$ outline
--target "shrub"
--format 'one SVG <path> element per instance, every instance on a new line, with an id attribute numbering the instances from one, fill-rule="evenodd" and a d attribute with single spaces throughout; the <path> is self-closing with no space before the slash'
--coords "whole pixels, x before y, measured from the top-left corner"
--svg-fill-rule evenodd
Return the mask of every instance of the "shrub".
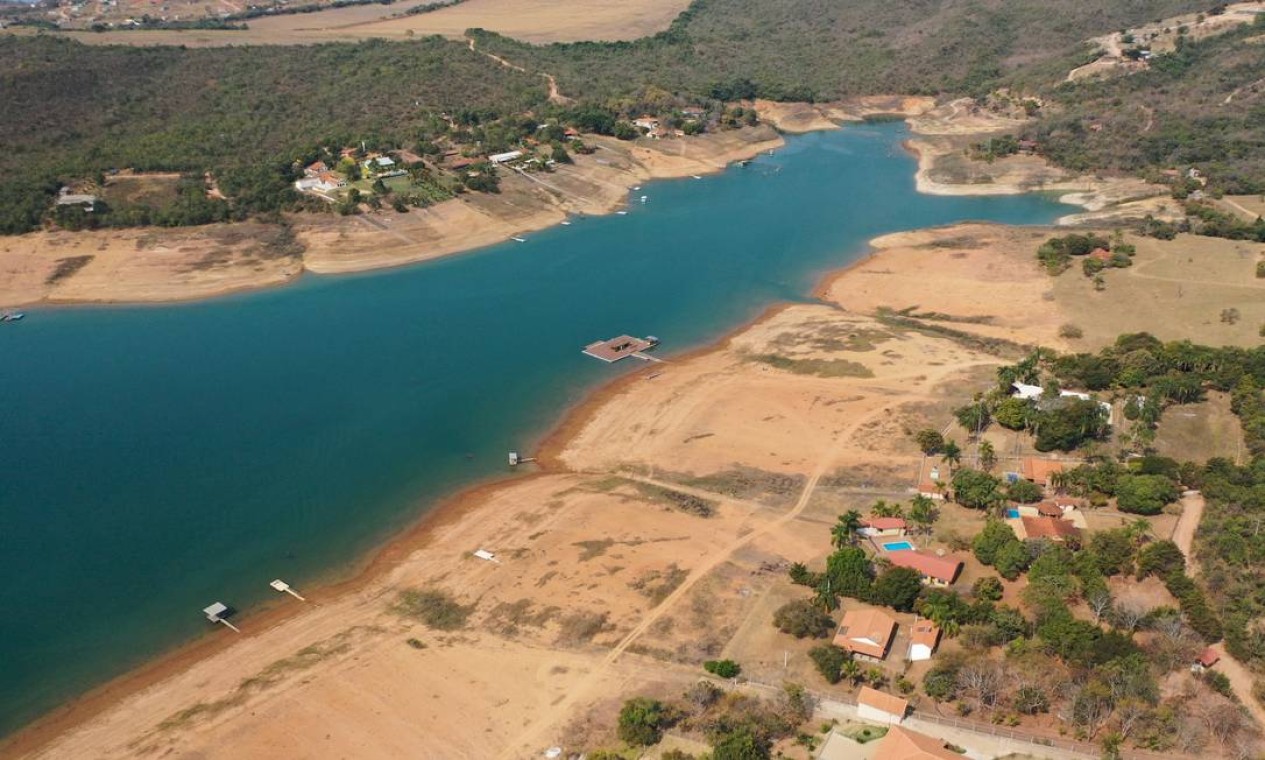
<path id="1" fill-rule="evenodd" d="M 911 568 L 897 567 L 890 567 L 877 578 L 871 589 L 871 599 L 874 603 L 888 606 L 899 611 L 910 611 L 922 588 L 921 574 Z"/>
<path id="2" fill-rule="evenodd" d="M 829 635 L 834 628 L 834 620 L 807 598 L 786 603 L 775 611 L 773 619 L 774 626 L 784 633 L 800 638 L 821 638 Z"/>
<path id="3" fill-rule="evenodd" d="M 1073 324 L 1068 323 L 1061 326 L 1058 331 L 1059 336 L 1065 339 L 1081 339 L 1084 335 L 1083 330 L 1079 327 Z"/>
<path id="4" fill-rule="evenodd" d="M 443 630 L 457 630 L 463 628 L 474 609 L 474 605 L 461 605 L 446 592 L 436 589 L 411 589 L 400 592 L 393 610 L 403 616 L 418 619 L 432 629 Z"/>
<path id="5" fill-rule="evenodd" d="M 636 746 L 648 746 L 658 743 L 661 739 L 665 728 L 672 723 L 671 711 L 660 701 L 643 697 L 638 697 L 626 701 L 620 712 L 618 722 L 618 735 L 621 740 Z"/>
<path id="6" fill-rule="evenodd" d="M 967 468 L 963 468 L 954 474 L 952 481 L 954 501 L 962 505 L 970 508 L 986 508 L 992 506 L 1001 500 L 1000 481 L 987 473 Z"/>
<path id="7" fill-rule="evenodd" d="M 723 660 L 711 660 L 703 663 L 704 670 L 721 678 L 729 679 L 737 677 L 741 671 L 741 666 L 737 663 L 728 659 Z"/>
<path id="8" fill-rule="evenodd" d="M 1022 479 L 1019 479 L 1007 485 L 1005 490 L 1007 498 L 1016 502 L 1028 504 L 1040 501 L 1044 497 L 1044 492 L 1041 487 L 1030 481 Z"/>
<path id="9" fill-rule="evenodd" d="M 930 456 L 938 453 L 942 450 L 946 440 L 940 432 L 930 429 L 925 429 L 920 431 L 915 435 L 915 439 L 921 451 L 925 454 Z"/>
<path id="10" fill-rule="evenodd" d="M 1179 494 L 1176 485 L 1169 478 L 1162 475 L 1141 474 L 1139 475 L 1123 475 L 1118 479 L 1116 487 L 1117 504 L 1120 511 L 1143 515 L 1155 515 L 1160 513 L 1166 505 L 1176 500 Z"/>
<path id="11" fill-rule="evenodd" d="M 850 655 L 844 649 L 831 645 L 820 645 L 810 650 L 809 655 L 818 671 L 828 683 L 835 684 L 842 680 L 845 665 L 851 660 Z"/>
<path id="12" fill-rule="evenodd" d="M 986 601 L 998 601 L 1002 598 L 1004 590 L 1003 584 L 998 578 L 991 576 L 986 576 L 977 580 L 973 586 L 973 593 L 976 598 Z"/>

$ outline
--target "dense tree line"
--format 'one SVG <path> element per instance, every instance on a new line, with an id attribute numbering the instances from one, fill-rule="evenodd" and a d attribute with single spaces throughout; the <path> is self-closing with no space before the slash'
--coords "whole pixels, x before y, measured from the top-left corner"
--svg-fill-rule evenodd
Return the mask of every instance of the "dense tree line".
<path id="1" fill-rule="evenodd" d="M 483 113 L 486 120 L 524 113 L 547 100 L 542 79 L 503 67 L 455 42 L 432 37 L 401 45 L 375 41 L 352 45 L 194 49 L 90 46 L 52 37 L 0 37 L 0 90 L 6 94 L 0 122 L 7 143 L 0 164 L 6 179 L 0 187 L 0 233 L 24 232 L 38 225 L 59 185 L 117 169 L 215 175 L 228 207 L 211 215 L 233 218 L 290 207 L 296 202 L 291 183 L 301 165 L 323 147 L 366 144 L 374 149 L 407 147 L 432 130 L 440 112 Z M 208 210 L 190 210 L 190 220 Z"/>
<path id="2" fill-rule="evenodd" d="M 535 46 L 476 29 L 480 46 L 537 71 L 548 71 L 558 77 L 562 91 L 596 99 L 626 93 L 648 84 L 676 91 L 731 100 L 759 97 L 788 101 L 829 100 L 851 95 L 902 93 L 985 93 L 1016 71 L 1021 58 L 1027 66 L 1065 57 L 1084 40 L 1109 30 L 1204 7 L 1198 2 L 1167 0 L 1145 3 L 1014 0 L 991 4 L 872 0 L 841 3 L 828 0 L 695 0 L 665 32 L 635 41 L 606 43 L 584 42 Z"/>

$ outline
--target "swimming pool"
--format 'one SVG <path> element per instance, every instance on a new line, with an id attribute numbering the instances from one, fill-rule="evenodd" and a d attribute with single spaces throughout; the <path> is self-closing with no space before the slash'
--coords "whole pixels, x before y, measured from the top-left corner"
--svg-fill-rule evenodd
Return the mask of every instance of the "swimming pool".
<path id="1" fill-rule="evenodd" d="M 1006 517 L 1012 519 L 1016 519 L 1020 517 L 1019 509 L 1015 508 L 1008 508 L 1005 512 Z"/>
<path id="2" fill-rule="evenodd" d="M 889 552 L 896 551 L 914 550 L 913 544 L 908 541 L 894 541 L 892 542 L 887 542 L 883 544 L 885 550 Z"/>

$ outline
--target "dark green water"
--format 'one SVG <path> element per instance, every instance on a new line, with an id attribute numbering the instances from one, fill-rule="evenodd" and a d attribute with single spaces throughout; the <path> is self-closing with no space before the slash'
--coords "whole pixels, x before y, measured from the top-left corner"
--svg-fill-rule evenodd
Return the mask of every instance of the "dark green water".
<path id="1" fill-rule="evenodd" d="M 250 606 L 275 594 L 265 584 L 278 576 L 302 587 L 335 572 L 464 484 L 503 473 L 508 449 L 529 450 L 566 407 L 593 387 L 633 367 L 606 366 L 579 354 L 584 343 L 626 332 L 663 338 L 665 355 L 710 341 L 776 302 L 803 300 L 821 273 L 848 264 L 876 234 L 974 218 L 1022 224 L 1047 223 L 1067 208 L 1040 197 L 940 198 L 914 192 L 914 161 L 899 148 L 904 125 L 885 123 L 793 138 L 784 150 L 718 176 L 646 185 L 627 215 L 587 219 L 476 253 L 378 274 L 306 279 L 283 289 L 181 306 L 33 310 L 24 322 L 0 328 L 0 735 L 76 694 L 208 629 L 199 610 L 217 599 L 245 609 L 237 624 L 251 626 Z"/>

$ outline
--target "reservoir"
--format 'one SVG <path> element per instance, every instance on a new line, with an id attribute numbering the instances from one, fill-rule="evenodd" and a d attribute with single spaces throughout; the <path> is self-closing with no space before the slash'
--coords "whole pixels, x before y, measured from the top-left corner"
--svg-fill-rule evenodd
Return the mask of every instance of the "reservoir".
<path id="1" fill-rule="evenodd" d="M 867 240 L 880 234 L 971 219 L 1020 224 L 1045 224 L 1071 209 L 1039 195 L 981 198 L 920 196 L 914 186 L 915 161 L 899 146 L 907 128 L 892 122 L 789 138 L 785 149 L 712 177 L 647 184 L 637 191 L 626 215 L 587 218 L 492 248 L 410 267 L 361 275 L 306 278 L 282 288 L 200 302 L 161 306 L 33 309 L 22 322 L 0 328 L 0 680 L 0 736 L 81 692 L 197 635 L 234 635 L 205 621 L 200 610 L 218 599 L 243 610 L 233 622 L 249 629 L 252 606 L 275 595 L 267 582 L 282 577 L 301 590 L 331 577 L 459 488 L 505 473 L 508 450 L 529 454 L 565 410 L 603 382 L 642 365 L 634 360 L 610 366 L 580 353 L 592 341 L 624 334 L 660 337 L 659 358 L 712 341 L 777 302 L 806 300 L 817 278 L 865 254 Z"/>

